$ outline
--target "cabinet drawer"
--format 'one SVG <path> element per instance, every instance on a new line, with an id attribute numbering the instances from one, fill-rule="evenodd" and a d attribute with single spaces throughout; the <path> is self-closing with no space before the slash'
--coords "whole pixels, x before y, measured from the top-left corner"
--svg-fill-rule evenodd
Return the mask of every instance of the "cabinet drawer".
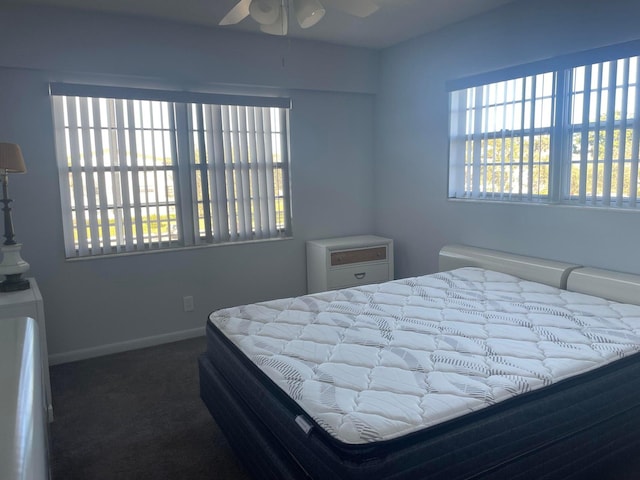
<path id="1" fill-rule="evenodd" d="M 0 310 L 0 318 L 26 317 L 30 317 L 37 321 L 38 315 L 36 305 L 33 303 L 23 303 L 21 304 L 3 305 Z"/>
<path id="2" fill-rule="evenodd" d="M 328 289 L 335 289 L 350 286 L 356 286 L 387 281 L 390 280 L 389 275 L 389 267 L 388 263 L 372 264 L 356 265 L 349 267 L 332 269 L 328 272 L 327 285 Z"/>
<path id="3" fill-rule="evenodd" d="M 385 246 L 375 247 L 342 251 L 331 252 L 330 261 L 331 266 L 347 265 L 355 263 L 379 261 L 386 260 L 387 256 L 387 249 Z"/>

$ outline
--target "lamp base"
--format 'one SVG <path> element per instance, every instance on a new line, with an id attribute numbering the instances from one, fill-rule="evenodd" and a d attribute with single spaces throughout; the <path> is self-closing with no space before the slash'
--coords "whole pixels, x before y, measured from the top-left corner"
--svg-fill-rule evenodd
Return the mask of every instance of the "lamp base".
<path id="1" fill-rule="evenodd" d="M 10 292 L 26 290 L 30 288 L 30 283 L 28 279 L 22 278 L 22 274 L 8 274 L 5 281 L 0 282 L 0 292 Z"/>
<path id="2" fill-rule="evenodd" d="M 0 275 L 5 275 L 6 279 L 0 283 L 0 292 L 11 292 L 29 289 L 30 285 L 28 280 L 21 276 L 29 270 L 29 264 L 20 257 L 21 244 L 3 244 L 0 248 L 4 258 L 0 264 Z"/>

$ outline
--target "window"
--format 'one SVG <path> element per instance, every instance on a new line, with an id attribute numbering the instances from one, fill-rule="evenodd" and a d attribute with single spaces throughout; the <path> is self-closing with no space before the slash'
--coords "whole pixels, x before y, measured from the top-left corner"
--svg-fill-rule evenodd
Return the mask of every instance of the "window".
<path id="1" fill-rule="evenodd" d="M 459 198 L 490 199 L 617 207 L 639 207 L 637 199 L 640 188 L 638 174 L 640 131 L 640 61 L 638 55 L 575 65 L 576 59 L 557 59 L 555 68 L 543 69 L 551 63 L 523 67 L 514 71 L 534 71 L 528 75 L 513 75 L 514 70 L 485 75 L 461 82 L 472 83 L 462 88 L 451 88 L 449 176 L 449 197 Z M 630 47 L 640 52 L 640 45 L 620 47 L 625 53 Z M 617 52 L 614 47 L 603 53 Z M 477 83 L 488 78 L 495 81 Z M 503 80 L 495 77 L 512 76 Z"/>
<path id="2" fill-rule="evenodd" d="M 288 133 L 288 99 L 191 94 L 133 89 L 117 89 L 53 83 L 51 89 L 67 258 L 150 250 L 213 243 L 255 240 L 290 236 L 290 223 Z"/>

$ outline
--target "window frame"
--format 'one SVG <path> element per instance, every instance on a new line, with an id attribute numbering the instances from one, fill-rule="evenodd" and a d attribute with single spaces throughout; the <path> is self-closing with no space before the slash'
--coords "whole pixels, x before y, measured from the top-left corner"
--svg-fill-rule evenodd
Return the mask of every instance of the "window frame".
<path id="1" fill-rule="evenodd" d="M 589 191 L 579 195 L 571 194 L 572 168 L 576 163 L 572 156 L 575 132 L 597 133 L 600 123 L 604 131 L 605 121 L 597 121 L 594 125 L 584 125 L 578 120 L 572 124 L 573 104 L 579 91 L 575 88 L 573 74 L 580 68 L 588 69 L 596 65 L 600 68 L 609 62 L 635 61 L 636 68 L 640 70 L 640 40 L 571 54 L 446 82 L 449 95 L 449 119 L 448 198 L 484 201 L 502 201 L 531 204 L 538 203 L 637 209 L 640 205 L 636 198 L 637 190 L 631 187 L 635 184 L 629 184 L 629 198 L 620 196 L 620 182 L 603 189 L 612 194 L 603 196 L 598 192 L 593 195 Z M 549 190 L 547 197 L 528 194 L 510 194 L 506 191 L 488 192 L 473 188 L 468 190 L 464 179 L 468 177 L 464 170 L 467 163 L 461 154 L 460 140 L 460 132 L 466 132 L 468 121 L 461 115 L 464 110 L 456 96 L 463 91 L 517 79 L 523 81 L 528 77 L 551 72 L 555 77 L 553 97 L 553 118 L 550 137 L 548 182 Z M 632 130 L 632 152 L 625 152 L 625 158 L 612 158 L 604 162 L 608 165 L 617 164 L 631 169 L 631 179 L 635 178 L 640 186 L 638 174 L 638 138 L 640 134 L 640 72 L 634 84 L 626 77 L 622 93 L 626 100 L 630 89 L 635 89 L 635 107 L 632 119 L 607 120 L 606 152 L 611 154 L 614 135 L 622 136 L 620 125 Z M 614 118 L 615 108 L 609 100 L 607 118 Z M 598 83 L 599 95 L 607 95 L 608 86 Z M 580 173 L 582 183 L 587 169 L 583 163 Z M 593 91 L 584 79 L 583 89 Z M 614 82 L 614 90 L 620 87 Z M 577 188 L 584 189 L 581 183 Z M 616 76 L 614 72 L 609 80 Z M 612 173 L 609 167 L 607 174 Z"/>
<path id="2" fill-rule="evenodd" d="M 57 160 L 58 164 L 66 259 L 93 258 L 129 253 L 139 253 L 218 244 L 225 244 L 291 237 L 289 126 L 290 99 L 286 97 L 218 94 L 63 83 L 50 83 L 49 90 L 52 106 Z M 251 232 L 244 232 L 243 236 L 224 238 L 202 235 L 198 226 L 197 210 L 198 206 L 195 156 L 198 150 L 191 144 L 189 110 L 193 106 L 215 106 L 232 109 L 278 112 L 283 122 L 277 136 L 283 144 L 278 168 L 287 173 L 282 176 L 283 208 L 281 212 L 282 220 L 269 235 L 255 235 L 255 226 L 260 224 L 249 210 Z M 82 122 L 65 122 L 64 114 L 71 115 L 70 103 L 63 109 L 63 104 L 69 99 L 97 103 L 102 101 L 120 103 L 130 109 L 132 104 L 139 101 L 142 117 L 142 106 L 150 107 L 156 102 L 168 110 L 169 125 L 161 125 L 162 134 L 168 136 L 169 145 L 164 145 L 163 158 L 171 160 L 170 164 L 158 166 L 155 150 L 150 168 L 147 164 L 148 151 L 141 161 L 136 150 L 136 142 L 146 143 L 127 136 L 143 135 L 146 127 L 134 123 L 131 111 L 125 112 L 125 118 L 118 118 L 117 149 L 103 146 L 104 150 L 98 153 L 103 141 L 98 140 L 101 124 L 92 118 L 90 123 L 84 110 Z M 171 182 L 164 178 L 165 201 L 176 210 L 173 218 L 167 209 L 167 218 L 161 221 L 159 212 L 155 220 L 158 230 L 153 239 L 148 225 L 146 234 L 131 230 L 141 226 L 141 219 L 132 222 L 127 211 L 151 209 L 147 195 L 152 189 L 139 187 L 137 174 L 157 176 L 159 171 L 172 172 Z M 121 206 L 116 203 L 104 204 L 106 196 L 115 201 L 114 191 L 105 192 L 105 184 L 110 173 L 124 178 L 116 183 L 126 191 L 129 179 L 135 201 L 125 200 Z M 96 220 L 96 216 L 120 209 L 125 212 L 126 235 L 108 233 L 112 218 L 106 226 L 105 217 Z M 274 151 L 265 152 L 261 159 L 256 154 L 240 163 L 235 149 L 215 152 L 229 158 L 232 171 L 254 164 L 259 165 Z M 222 132 L 226 136 L 258 135 L 248 127 L 245 132 L 240 130 Z M 74 220 L 81 208 L 92 221 L 83 226 L 84 220 L 74 225 Z M 108 151 L 110 165 L 106 165 L 96 159 Z M 80 230 L 87 232 L 88 241 L 80 238 Z M 81 187 L 71 186 L 74 180 L 84 182 Z M 82 151 L 91 150 L 89 159 L 84 158 Z M 255 190 L 252 183 L 247 195 L 253 195 Z M 221 208 L 211 207 L 220 212 L 228 207 L 225 203 Z M 167 220 L 166 232 L 159 226 Z M 154 138 L 148 146 L 157 147 Z M 147 210 L 146 223 L 152 215 Z M 115 161 L 111 155 L 123 157 Z M 105 112 L 99 111 L 95 115 L 100 116 Z M 213 201 L 221 201 L 219 195 Z M 69 141 L 68 135 L 76 136 Z"/>

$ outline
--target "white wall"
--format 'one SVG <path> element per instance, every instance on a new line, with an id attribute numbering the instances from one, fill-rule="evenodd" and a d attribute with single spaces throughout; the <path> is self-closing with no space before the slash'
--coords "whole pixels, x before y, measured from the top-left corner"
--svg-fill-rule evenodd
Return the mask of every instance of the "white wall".
<path id="1" fill-rule="evenodd" d="M 208 312 L 226 306 L 300 294 L 306 292 L 305 240 L 313 238 L 372 232 L 373 224 L 373 94 L 377 88 L 378 54 L 368 50 L 245 34 L 140 19 L 14 6 L 0 8 L 0 140 L 21 144 L 29 173 L 9 178 L 17 240 L 23 243 L 23 257 L 32 265 L 29 274 L 37 278 L 44 298 L 49 350 L 54 363 L 170 339 L 203 331 Z M 49 80 L 157 86 L 167 88 L 227 91 L 230 85 L 250 93 L 264 86 L 291 95 L 291 171 L 294 239 L 78 261 L 65 261 L 50 105 L 47 88 Z M 190 314 L 182 312 L 182 296 L 194 295 L 196 310 Z"/>
<path id="2" fill-rule="evenodd" d="M 539 0 L 516 2 L 477 18 L 384 51 L 381 60 L 382 73 L 376 107 L 376 232 L 394 238 L 396 250 L 396 275 L 400 277 L 432 272 L 437 269 L 437 252 L 445 243 L 461 243 L 636 273 L 640 273 L 640 212 L 625 212 L 554 206 L 487 204 L 447 200 L 448 98 L 444 83 L 448 80 L 569 53 L 640 38 L 640 3 L 636 0 Z"/>
<path id="3" fill-rule="evenodd" d="M 634 251 L 640 234 L 640 215 L 634 212 L 599 211 L 562 207 L 470 203 L 447 201 L 448 96 L 445 90 L 446 80 L 640 37 L 637 21 L 640 7 L 635 0 L 520 1 L 478 18 L 381 52 L 181 25 L 167 22 L 39 8 L 0 6 L 0 140 L 20 143 L 30 172 L 10 177 L 16 233 L 44 296 L 50 353 L 59 361 L 136 346 L 202 330 L 208 312 L 224 306 L 305 293 L 305 239 L 371 232 L 394 237 L 397 277 L 435 271 L 439 247 L 456 242 L 640 273 L 640 258 Z M 278 91 L 292 96 L 291 131 L 294 239 L 290 240 L 71 262 L 64 261 L 58 187 L 47 84 L 51 80 L 220 91 Z M 182 313 L 182 295 L 194 295 L 196 311 Z"/>

